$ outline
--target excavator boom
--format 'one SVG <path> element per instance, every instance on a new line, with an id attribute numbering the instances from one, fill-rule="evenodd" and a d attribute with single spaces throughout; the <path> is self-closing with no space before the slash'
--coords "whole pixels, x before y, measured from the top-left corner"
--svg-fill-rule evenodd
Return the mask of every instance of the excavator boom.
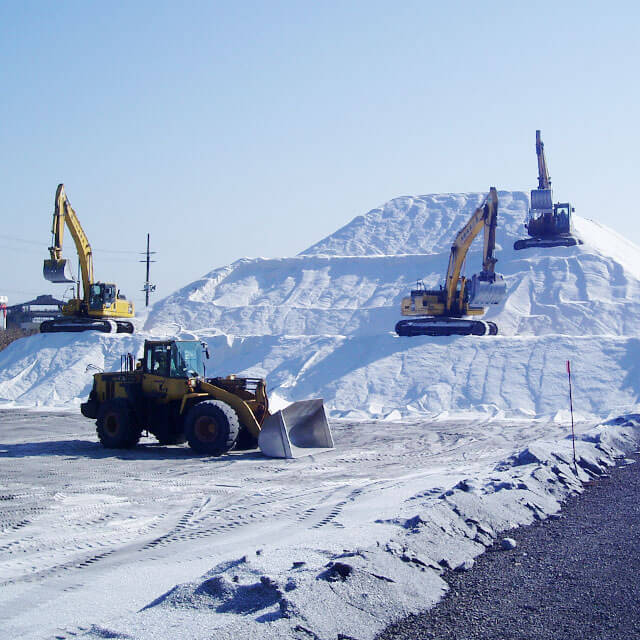
<path id="1" fill-rule="evenodd" d="M 450 312 L 453 308 L 460 281 L 460 274 L 470 246 L 480 232 L 484 229 L 483 264 L 483 272 L 486 280 L 491 280 L 496 260 L 493 256 L 495 245 L 495 232 L 497 224 L 497 215 L 498 201 L 496 189 L 492 187 L 488 195 L 483 202 L 474 212 L 470 219 L 456 237 L 451 249 L 446 278 L 446 289 L 447 295 L 445 308 Z"/>
<path id="2" fill-rule="evenodd" d="M 74 241 L 79 260 L 82 279 L 84 299 L 87 299 L 90 286 L 93 281 L 93 267 L 92 252 L 88 239 L 81 226 L 79 220 L 66 195 L 63 184 L 59 184 L 56 192 L 52 231 L 53 240 L 52 245 L 49 249 L 50 259 L 44 261 L 43 274 L 46 280 L 56 283 L 74 282 L 67 259 L 62 258 L 64 230 L 65 224 L 68 228 Z"/>

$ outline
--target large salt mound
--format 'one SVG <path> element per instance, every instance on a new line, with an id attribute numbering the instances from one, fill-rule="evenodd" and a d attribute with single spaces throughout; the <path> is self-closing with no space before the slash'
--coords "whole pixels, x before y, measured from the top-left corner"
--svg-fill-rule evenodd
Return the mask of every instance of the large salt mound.
<path id="1" fill-rule="evenodd" d="M 362 216 L 358 216 L 338 231 L 303 251 L 300 255 L 333 255 L 344 256 L 448 253 L 454 238 L 486 195 L 484 192 L 463 194 L 435 194 L 415 197 L 405 196 L 396 198 Z M 528 208 L 528 196 L 522 192 L 511 192 L 501 191 L 499 195 L 499 210 L 500 220 L 497 232 L 497 243 L 503 244 L 520 233 L 525 212 Z"/>
<path id="2" fill-rule="evenodd" d="M 155 305 L 144 327 L 159 333 L 173 332 L 178 327 L 204 332 L 243 336 L 288 335 L 377 335 L 392 330 L 399 317 L 399 302 L 419 278 L 431 287 L 443 281 L 452 240 L 485 194 L 450 194 L 397 198 L 363 216 L 359 216 L 342 229 L 293 258 L 275 259 L 241 259 L 232 265 L 215 270 Z M 502 335 L 636 335 L 634 327 L 639 314 L 640 249 L 614 232 L 588 220 L 576 218 L 576 226 L 585 243 L 578 247 L 513 251 L 513 242 L 523 235 L 523 222 L 529 201 L 523 192 L 499 192 L 498 268 L 506 277 L 510 293 L 503 304 L 489 310 L 486 317 L 498 322 Z M 478 271 L 481 263 L 481 239 L 477 239 L 467 259 L 467 273 Z"/>
<path id="3" fill-rule="evenodd" d="M 585 243 L 578 247 L 513 251 L 513 242 L 521 236 L 528 200 L 526 193 L 500 191 L 499 195 L 498 266 L 508 282 L 508 298 L 485 315 L 499 324 L 500 337 L 398 338 L 392 330 L 399 317 L 399 301 L 419 279 L 434 287 L 444 278 L 451 242 L 485 194 L 446 194 L 397 198 L 350 223 L 297 256 L 277 259 L 247 258 L 215 270 L 154 305 L 138 341 L 145 335 L 195 335 L 209 341 L 213 359 L 208 367 L 223 375 L 231 372 L 266 376 L 272 395 L 289 401 L 319 395 L 334 415 L 390 416 L 483 407 L 491 411 L 523 411 L 533 414 L 552 413 L 565 405 L 564 361 L 571 358 L 576 374 L 576 392 L 581 410 L 595 414 L 636 402 L 640 385 L 634 372 L 637 359 L 640 275 L 640 249 L 604 226 L 576 217 L 576 229 Z M 33 366 L 35 341 L 29 355 L 19 358 L 12 347 L 0 354 L 0 398 L 21 403 L 78 401 L 87 384 L 68 384 L 69 394 L 36 392 L 30 380 L 16 373 L 20 366 Z M 114 336 L 69 338 L 76 345 L 73 358 L 80 362 L 97 341 L 106 355 L 105 367 L 115 362 Z M 477 240 L 467 259 L 467 275 L 481 268 L 481 239 Z"/>

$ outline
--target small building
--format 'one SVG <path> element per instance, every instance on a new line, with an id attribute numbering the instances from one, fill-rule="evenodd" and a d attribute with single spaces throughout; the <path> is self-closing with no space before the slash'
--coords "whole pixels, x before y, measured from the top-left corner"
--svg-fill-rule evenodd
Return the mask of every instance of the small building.
<path id="1" fill-rule="evenodd" d="M 59 317 L 61 312 L 64 301 L 53 298 L 51 295 L 41 295 L 33 300 L 11 306 L 6 307 L 6 328 L 18 328 L 26 330 L 37 329 L 41 322 Z"/>

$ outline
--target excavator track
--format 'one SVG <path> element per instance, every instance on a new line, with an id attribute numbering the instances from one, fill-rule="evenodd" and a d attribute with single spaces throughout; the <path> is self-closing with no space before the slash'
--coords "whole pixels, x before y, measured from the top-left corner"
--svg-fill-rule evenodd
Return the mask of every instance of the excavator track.
<path id="1" fill-rule="evenodd" d="M 396 324 L 395 329 L 397 335 L 409 337 L 422 335 L 431 336 L 470 335 L 482 336 L 485 335 L 498 335 L 498 326 L 492 321 L 471 320 L 460 318 L 419 317 L 400 321 Z"/>
<path id="2" fill-rule="evenodd" d="M 106 333 L 134 333 L 134 327 L 132 323 L 127 321 L 110 319 L 86 318 L 59 318 L 52 320 L 48 320 L 41 323 L 40 328 L 40 333 L 75 332 L 94 331 L 98 331 Z"/>
<path id="3" fill-rule="evenodd" d="M 568 247 L 575 246 L 579 244 L 583 244 L 581 240 L 573 236 L 568 235 L 564 236 L 560 236 L 547 238 L 541 238 L 535 237 L 517 240 L 513 246 L 515 250 L 519 250 L 531 248 L 548 248 L 560 246 Z"/>

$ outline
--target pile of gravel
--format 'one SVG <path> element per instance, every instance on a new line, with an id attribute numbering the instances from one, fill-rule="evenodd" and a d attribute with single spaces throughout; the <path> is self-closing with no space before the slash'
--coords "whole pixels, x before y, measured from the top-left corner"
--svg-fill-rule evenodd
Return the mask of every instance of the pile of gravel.
<path id="1" fill-rule="evenodd" d="M 585 640 L 629 640 L 640 636 L 640 466 L 626 459 L 607 476 L 589 483 L 583 494 L 573 496 L 566 502 L 561 515 L 513 530 L 507 535 L 517 543 L 514 548 L 500 539 L 477 559 L 473 570 L 463 573 L 449 572 L 444 576 L 451 589 L 438 605 L 423 614 L 411 616 L 392 625 L 378 636 L 378 640 Z"/>

